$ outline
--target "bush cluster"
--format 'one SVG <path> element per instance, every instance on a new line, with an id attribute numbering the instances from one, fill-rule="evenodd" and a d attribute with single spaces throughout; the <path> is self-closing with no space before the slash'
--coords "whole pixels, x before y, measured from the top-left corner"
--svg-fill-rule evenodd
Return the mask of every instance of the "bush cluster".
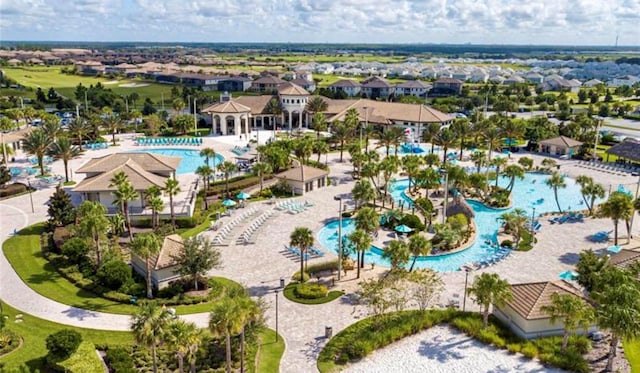
<path id="1" fill-rule="evenodd" d="M 113 373 L 135 373 L 136 371 L 134 367 L 134 361 L 130 351 L 124 347 L 114 347 L 108 349 L 106 353 L 106 360 L 108 365 L 110 369 Z"/>
<path id="2" fill-rule="evenodd" d="M 319 284 L 314 284 L 300 283 L 302 284 L 297 284 L 294 290 L 296 297 L 304 299 L 317 299 L 326 297 L 328 293 L 328 290 L 326 286 Z"/>
<path id="3" fill-rule="evenodd" d="M 18 194 L 25 193 L 28 189 L 29 188 L 25 185 L 20 183 L 14 183 L 2 188 L 0 188 L 0 198 L 2 198 L 12 196 Z"/>
<path id="4" fill-rule="evenodd" d="M 46 339 L 46 347 L 50 355 L 56 358 L 65 359 L 75 352 L 82 341 L 82 336 L 77 331 L 70 329 L 64 329 L 50 335 Z"/>
<path id="5" fill-rule="evenodd" d="M 403 224 L 415 230 L 416 231 L 424 231 L 426 227 L 425 226 L 421 220 L 417 215 L 409 214 L 405 214 L 400 221 L 400 224 Z"/>

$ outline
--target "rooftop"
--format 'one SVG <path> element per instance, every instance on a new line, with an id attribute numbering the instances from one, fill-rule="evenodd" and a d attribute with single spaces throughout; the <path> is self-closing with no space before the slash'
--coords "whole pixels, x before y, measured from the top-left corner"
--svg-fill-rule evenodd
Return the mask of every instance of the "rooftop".
<path id="1" fill-rule="evenodd" d="M 525 319 L 529 320 L 544 319 L 549 317 L 547 313 L 542 310 L 543 307 L 551 304 L 551 298 L 552 294 L 557 293 L 562 295 L 566 294 L 576 296 L 586 300 L 579 290 L 575 288 L 568 283 L 562 280 L 554 281 L 530 283 L 515 284 L 511 286 L 513 299 L 507 303 L 512 309 Z"/>

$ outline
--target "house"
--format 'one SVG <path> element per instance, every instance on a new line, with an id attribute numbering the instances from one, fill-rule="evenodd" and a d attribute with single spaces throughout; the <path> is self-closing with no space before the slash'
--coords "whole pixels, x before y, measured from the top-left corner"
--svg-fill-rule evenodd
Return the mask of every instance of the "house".
<path id="1" fill-rule="evenodd" d="M 106 66 L 104 70 L 106 74 L 125 74 L 130 71 L 138 69 L 139 68 L 135 65 L 125 63 L 121 63 L 121 64 L 109 66 Z"/>
<path id="2" fill-rule="evenodd" d="M 406 82 L 395 86 L 395 96 L 414 96 L 422 98 L 426 98 L 428 91 L 433 87 L 419 80 L 410 80 Z"/>
<path id="3" fill-rule="evenodd" d="M 284 181 L 292 192 L 299 195 L 303 195 L 308 192 L 324 187 L 328 185 L 327 181 L 328 171 L 321 169 L 304 165 L 301 165 L 277 174 L 273 177 Z"/>
<path id="4" fill-rule="evenodd" d="M 517 75 L 513 75 L 503 81 L 503 84 L 506 85 L 511 85 L 525 83 L 526 81 L 525 79 Z"/>
<path id="5" fill-rule="evenodd" d="M 174 234 L 165 237 L 161 248 L 158 254 L 149 258 L 151 271 L 151 281 L 154 287 L 158 289 L 162 289 L 168 286 L 172 282 L 178 280 L 182 277 L 177 271 L 178 268 L 173 258 L 181 253 L 184 249 L 184 241 L 180 235 Z M 147 270 L 146 259 L 132 253 L 131 260 L 131 264 L 133 268 L 137 273 L 146 278 Z"/>
<path id="6" fill-rule="evenodd" d="M 315 81 L 302 78 L 296 78 L 290 81 L 290 82 L 297 85 L 301 87 L 307 91 L 313 93 L 316 89 L 316 85 Z"/>
<path id="7" fill-rule="evenodd" d="M 73 188 L 73 192 L 81 194 L 83 200 L 95 201 L 100 203 L 106 207 L 109 214 L 114 214 L 121 210 L 118 206 L 114 206 L 115 197 L 112 193 L 118 188 L 110 182 L 116 173 L 123 172 L 127 176 L 129 181 L 140 197 L 128 203 L 131 216 L 150 215 L 151 212 L 146 210 L 145 191 L 152 186 L 163 188 L 167 179 L 174 177 L 181 160 L 179 157 L 169 157 L 151 153 L 133 152 L 131 153 L 116 153 L 91 159 L 74 172 L 87 175 L 85 178 Z"/>
<path id="8" fill-rule="evenodd" d="M 536 84 L 540 84 L 544 81 L 544 77 L 541 74 L 533 72 L 532 73 L 526 74 L 524 78 L 530 83 Z"/>
<path id="9" fill-rule="evenodd" d="M 591 79 L 583 83 L 583 87 L 590 88 L 592 88 L 598 85 L 603 84 L 605 83 L 597 79 Z"/>
<path id="10" fill-rule="evenodd" d="M 267 75 L 268 76 L 263 76 L 253 81 L 250 90 L 260 92 L 269 93 L 273 93 L 277 91 L 278 87 L 286 83 L 286 81 L 275 76 Z"/>
<path id="11" fill-rule="evenodd" d="M 545 81 L 540 85 L 543 91 L 567 91 L 577 93 L 581 85 L 580 81 L 574 80 L 568 80 L 558 75 L 555 74 L 548 76 L 543 80 Z"/>
<path id="12" fill-rule="evenodd" d="M 234 77 L 227 77 L 218 81 L 217 90 L 221 92 L 242 92 L 247 91 L 251 87 L 253 80 L 245 77 L 236 76 Z"/>
<path id="13" fill-rule="evenodd" d="M 543 311 L 543 307 L 551 304 L 552 295 L 555 294 L 575 296 L 586 302 L 588 301 L 579 290 L 575 288 L 570 284 L 562 280 L 553 281 L 530 283 L 515 284 L 511 286 L 511 290 L 513 298 L 503 306 L 494 306 L 493 314 L 512 330 L 515 334 L 522 338 L 527 339 L 556 335 L 562 335 L 564 330 L 563 322 L 559 321 L 552 323 L 549 315 Z M 586 331 L 578 329 L 578 333 L 585 333 Z M 593 325 L 589 330 L 594 329 Z"/>
<path id="14" fill-rule="evenodd" d="M 363 95 L 370 99 L 377 99 L 379 98 L 387 100 L 395 91 L 395 87 L 389 83 L 386 79 L 380 77 L 374 76 L 367 79 L 362 82 L 361 90 Z"/>
<path id="15" fill-rule="evenodd" d="M 567 155 L 570 157 L 574 154 L 576 154 L 583 143 L 568 137 L 563 136 L 559 136 L 554 138 L 543 140 L 539 142 L 539 152 L 559 156 Z"/>
<path id="16" fill-rule="evenodd" d="M 485 83 L 487 82 L 489 78 L 489 74 L 488 73 L 479 71 L 481 72 L 473 72 L 469 80 L 470 82 L 479 83 Z"/>
<path id="17" fill-rule="evenodd" d="M 639 77 L 632 75 L 626 75 L 624 76 L 614 77 L 610 83 L 611 86 L 615 87 L 628 86 L 632 86 L 637 83 L 640 82 L 640 77 Z"/>
<path id="18" fill-rule="evenodd" d="M 328 86 L 328 90 L 335 94 L 341 92 L 342 92 L 348 97 L 356 97 L 360 95 L 361 89 L 361 84 L 353 80 L 347 79 L 342 79 Z"/>
<path id="19" fill-rule="evenodd" d="M 429 94 L 433 96 L 434 95 L 440 95 L 444 96 L 451 95 L 460 95 L 462 91 L 463 82 L 457 79 L 449 78 L 444 77 L 437 80 L 433 83 L 433 87 Z"/>

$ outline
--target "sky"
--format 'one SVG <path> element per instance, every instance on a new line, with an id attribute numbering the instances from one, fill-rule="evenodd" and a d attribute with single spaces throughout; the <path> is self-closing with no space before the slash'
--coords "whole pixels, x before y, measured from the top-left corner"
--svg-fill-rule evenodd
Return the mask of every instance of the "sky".
<path id="1" fill-rule="evenodd" d="M 640 45 L 640 0 L 201 0 L 197 1 L 181 0 L 0 0 L 0 40 L 198 42 L 301 42 L 324 43 L 406 43 L 590 45 L 614 45 L 618 34 L 618 45 Z"/>

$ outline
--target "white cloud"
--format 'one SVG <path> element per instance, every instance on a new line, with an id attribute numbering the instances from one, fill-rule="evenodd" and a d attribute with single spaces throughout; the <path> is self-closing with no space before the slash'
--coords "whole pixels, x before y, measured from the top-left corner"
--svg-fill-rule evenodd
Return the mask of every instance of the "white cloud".
<path id="1" fill-rule="evenodd" d="M 531 0 L 527 2 L 511 0 L 226 0 L 199 0 L 193 1 L 161 0 L 1 0 L 0 5 L 0 33 L 3 39 L 36 40 L 56 39 L 81 40 L 206 41 L 210 42 L 241 41 L 271 42 L 278 41 L 401 43 L 420 42 L 464 42 L 506 44 L 514 43 L 555 44 L 610 44 L 618 31 L 624 36 L 624 43 L 639 45 L 640 0 Z"/>

